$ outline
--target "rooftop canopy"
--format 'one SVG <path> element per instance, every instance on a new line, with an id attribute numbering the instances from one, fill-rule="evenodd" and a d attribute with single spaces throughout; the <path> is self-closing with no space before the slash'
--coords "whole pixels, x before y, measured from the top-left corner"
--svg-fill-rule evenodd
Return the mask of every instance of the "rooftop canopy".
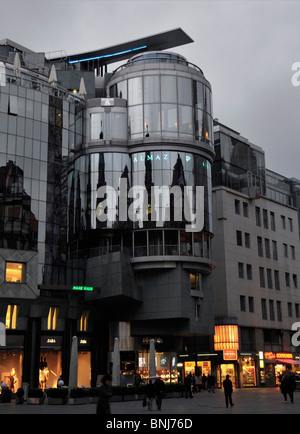
<path id="1" fill-rule="evenodd" d="M 76 64 L 80 63 L 83 64 L 94 63 L 96 67 L 102 66 L 117 62 L 122 61 L 131 57 L 135 54 L 140 52 L 161 50 L 165 50 L 194 42 L 181 28 L 178 28 L 173 30 L 129 42 L 124 43 L 103 49 L 67 56 L 63 59 L 61 58 L 51 58 L 51 62 L 61 62 L 62 60 L 66 61 L 70 64 Z"/>

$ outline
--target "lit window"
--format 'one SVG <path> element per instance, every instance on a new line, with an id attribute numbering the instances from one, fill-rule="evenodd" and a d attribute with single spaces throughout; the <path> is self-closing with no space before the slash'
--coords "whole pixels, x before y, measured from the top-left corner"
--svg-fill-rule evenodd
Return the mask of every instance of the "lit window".
<path id="1" fill-rule="evenodd" d="M 84 310 L 81 317 L 80 324 L 80 331 L 82 332 L 86 332 L 88 329 L 88 324 L 89 312 L 88 310 Z"/>
<path id="2" fill-rule="evenodd" d="M 220 326 L 215 326 L 214 345 L 214 350 L 217 351 L 221 351 L 225 349 L 235 349 L 239 350 L 239 345 L 238 326 L 236 325 L 218 325 Z"/>
<path id="3" fill-rule="evenodd" d="M 17 319 L 19 307 L 18 305 L 8 305 L 7 309 L 5 327 L 6 325 L 6 329 L 16 329 L 17 327 Z"/>
<path id="4" fill-rule="evenodd" d="M 23 283 L 24 281 L 24 264 L 20 263 L 7 262 L 6 265 L 6 282 Z"/>
<path id="5" fill-rule="evenodd" d="M 59 309 L 56 307 L 50 307 L 48 316 L 47 329 L 50 330 L 56 330 L 57 323 L 58 311 Z"/>

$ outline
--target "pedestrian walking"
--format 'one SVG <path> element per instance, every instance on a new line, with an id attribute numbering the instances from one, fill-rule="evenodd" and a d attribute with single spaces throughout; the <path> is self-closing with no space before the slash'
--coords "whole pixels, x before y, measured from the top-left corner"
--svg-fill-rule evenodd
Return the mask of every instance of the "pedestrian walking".
<path id="1" fill-rule="evenodd" d="M 155 391 L 157 410 L 161 410 L 163 395 L 164 395 L 165 385 L 163 381 L 159 378 L 155 381 L 154 385 L 154 389 Z"/>
<path id="2" fill-rule="evenodd" d="M 233 390 L 232 381 L 228 378 L 230 377 L 227 373 L 226 378 L 223 382 L 224 393 L 225 395 L 226 408 L 228 408 L 228 405 L 229 403 L 232 408 L 234 405 L 232 401 L 232 396 Z"/>
<path id="3" fill-rule="evenodd" d="M 216 393 L 215 392 L 215 376 L 213 375 L 208 375 L 207 380 L 207 388 L 208 392 Z"/>
<path id="4" fill-rule="evenodd" d="M 196 379 L 196 392 L 201 392 L 202 386 L 202 376 L 201 374 L 197 376 Z"/>
<path id="5" fill-rule="evenodd" d="M 111 376 L 108 374 L 103 376 L 102 380 L 102 384 L 100 388 L 98 404 L 97 403 L 96 413 L 99 414 L 111 414 L 110 404 L 110 400 L 112 396 L 112 388 L 111 386 L 112 380 Z"/>
<path id="6" fill-rule="evenodd" d="M 149 380 L 149 382 L 146 386 L 145 390 L 146 398 L 147 398 L 148 410 L 152 411 L 152 408 L 153 400 L 155 397 L 155 388 L 151 380 Z"/>
<path id="7" fill-rule="evenodd" d="M 186 399 L 191 398 L 193 398 L 192 391 L 192 378 L 191 374 L 190 374 L 186 376 L 184 381 L 185 389 L 185 395 Z"/>
<path id="8" fill-rule="evenodd" d="M 293 403 L 294 401 L 294 392 L 296 388 L 296 383 L 294 374 L 291 371 L 287 370 L 282 375 L 280 390 L 284 397 L 284 401 L 287 402 L 287 397 L 289 394 L 290 402 Z"/>

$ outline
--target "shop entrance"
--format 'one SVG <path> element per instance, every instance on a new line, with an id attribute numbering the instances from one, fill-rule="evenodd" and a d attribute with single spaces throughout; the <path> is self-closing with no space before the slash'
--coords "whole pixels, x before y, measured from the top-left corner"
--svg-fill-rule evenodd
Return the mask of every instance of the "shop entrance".
<path id="1" fill-rule="evenodd" d="M 242 381 L 243 387 L 255 387 L 257 384 L 256 380 L 256 376 L 255 361 L 250 359 L 251 358 L 247 359 L 247 358 L 242 360 Z"/>
<path id="2" fill-rule="evenodd" d="M 220 386 L 223 387 L 223 382 L 226 378 L 226 375 L 229 375 L 232 382 L 234 388 L 238 387 L 238 383 L 236 373 L 235 366 L 237 365 L 231 364 L 221 364 L 220 367 Z"/>

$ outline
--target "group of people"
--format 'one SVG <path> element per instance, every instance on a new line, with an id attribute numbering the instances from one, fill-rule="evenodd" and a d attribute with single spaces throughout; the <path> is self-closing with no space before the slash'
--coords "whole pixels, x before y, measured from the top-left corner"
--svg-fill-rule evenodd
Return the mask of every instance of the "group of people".
<path id="1" fill-rule="evenodd" d="M 205 374 L 193 375 L 190 373 L 185 377 L 184 381 L 185 389 L 185 395 L 187 400 L 189 398 L 187 397 L 193 398 L 193 393 L 197 393 L 202 391 L 200 390 L 206 390 L 207 387 L 208 392 L 216 393 L 215 392 L 215 386 L 216 380 L 214 375 L 210 375 L 206 376 Z"/>
<path id="2" fill-rule="evenodd" d="M 144 406 L 148 405 L 148 410 L 152 411 L 153 402 L 154 398 L 156 401 L 157 409 L 161 411 L 161 409 L 165 386 L 163 381 L 159 378 L 157 378 L 154 383 L 150 379 L 145 388 L 145 402 Z M 207 383 L 207 390 L 214 393 L 215 383 L 216 381 L 214 375 L 208 375 L 204 382 L 202 377 L 200 382 L 198 378 L 200 375 L 195 377 L 190 374 L 185 377 L 185 395 L 188 400 L 188 397 L 193 398 L 193 392 L 201 391 L 202 388 L 204 391 Z M 102 379 L 102 385 L 100 389 L 100 394 L 97 409 L 97 414 L 110 414 L 110 400 L 112 396 L 112 390 L 111 385 L 112 379 L 110 375 L 105 375 Z M 291 371 L 287 370 L 279 376 L 280 384 L 280 390 L 284 397 L 284 401 L 287 402 L 288 395 L 292 404 L 294 401 L 294 392 L 296 389 L 296 383 L 295 376 Z M 229 375 L 226 375 L 226 378 L 223 382 L 223 390 L 224 390 L 226 409 L 230 405 L 232 408 L 234 405 L 232 399 L 233 385 Z"/>
<path id="3" fill-rule="evenodd" d="M 145 388 L 146 404 L 147 406 L 148 404 L 148 410 L 152 412 L 153 401 L 155 398 L 157 408 L 160 412 L 161 409 L 163 396 L 164 395 L 165 385 L 163 381 L 159 378 L 157 378 L 154 383 L 150 379 L 149 381 Z"/>

